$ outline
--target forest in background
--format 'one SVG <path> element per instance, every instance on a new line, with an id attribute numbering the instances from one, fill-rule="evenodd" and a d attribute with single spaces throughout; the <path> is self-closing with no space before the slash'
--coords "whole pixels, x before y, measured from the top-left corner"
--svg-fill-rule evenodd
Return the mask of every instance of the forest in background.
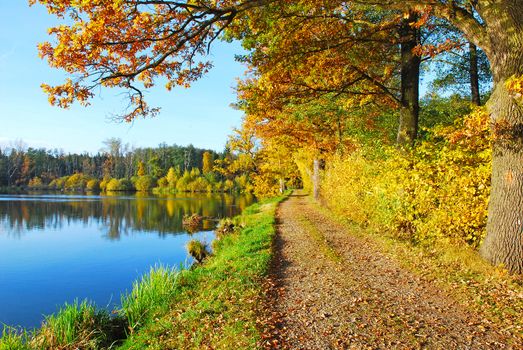
<path id="1" fill-rule="evenodd" d="M 66 153 L 61 150 L 54 150 L 27 148 L 21 140 L 10 146 L 0 150 L 0 187 L 7 190 L 24 189 L 83 191 L 149 191 L 155 189 L 160 193 L 189 192 L 252 192 L 247 170 L 235 165 L 242 160 L 228 145 L 223 152 L 202 149 L 191 146 L 182 146 L 162 144 L 154 148 L 135 148 L 123 143 L 120 139 L 112 138 L 104 141 L 104 147 L 95 155 L 87 153 L 77 154 Z"/>

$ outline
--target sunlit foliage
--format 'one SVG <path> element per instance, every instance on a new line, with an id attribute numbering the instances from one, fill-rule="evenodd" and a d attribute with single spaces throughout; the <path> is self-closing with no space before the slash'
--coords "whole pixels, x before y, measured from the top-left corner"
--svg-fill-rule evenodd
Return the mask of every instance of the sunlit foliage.
<path id="1" fill-rule="evenodd" d="M 418 147 L 408 152 L 399 151 L 391 147 L 378 151 L 365 146 L 345 157 L 335 156 L 326 170 L 322 192 L 324 200 L 333 208 L 348 218 L 362 225 L 373 225 L 376 230 L 386 229 L 400 237 L 416 243 L 431 244 L 441 241 L 478 246 L 484 236 L 487 216 L 487 206 L 490 188 L 491 156 L 488 127 L 488 116 L 483 109 L 477 109 L 472 114 L 457 120 L 454 126 L 435 128 Z"/>

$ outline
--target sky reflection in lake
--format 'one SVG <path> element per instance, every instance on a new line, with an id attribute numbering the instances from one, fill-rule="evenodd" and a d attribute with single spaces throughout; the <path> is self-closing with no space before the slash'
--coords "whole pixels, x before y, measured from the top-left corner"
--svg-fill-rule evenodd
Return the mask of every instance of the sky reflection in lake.
<path id="1" fill-rule="evenodd" d="M 169 197 L 139 196 L 44 196 L 32 195 L 16 196 L 0 195 L 0 323 L 30 327 L 38 326 L 45 315 L 55 312 L 63 303 L 86 298 L 101 306 L 113 308 L 119 303 L 121 292 L 130 289 L 132 282 L 155 265 L 162 264 L 173 266 L 190 263 L 185 248 L 187 241 L 194 237 L 210 241 L 214 238 L 212 231 L 218 218 L 236 215 L 253 201 L 253 197 L 220 195 L 205 195 Z M 202 231 L 191 235 L 182 228 L 182 215 L 196 213 L 205 216 Z"/>

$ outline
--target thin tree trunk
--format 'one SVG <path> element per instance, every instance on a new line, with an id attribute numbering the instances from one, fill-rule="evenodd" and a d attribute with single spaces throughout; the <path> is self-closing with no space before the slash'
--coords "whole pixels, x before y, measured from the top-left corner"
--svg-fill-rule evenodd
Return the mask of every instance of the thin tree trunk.
<path id="1" fill-rule="evenodd" d="M 471 102 L 478 107 L 481 103 L 480 93 L 479 86 L 478 61 L 478 57 L 477 48 L 473 43 L 469 43 L 469 59 L 470 63 L 469 72 L 470 78 L 471 98 Z"/>
<path id="2" fill-rule="evenodd" d="M 414 12 L 410 12 L 407 18 L 403 19 L 399 32 L 401 45 L 400 49 L 401 55 L 401 101 L 399 127 L 397 137 L 397 143 L 400 145 L 411 145 L 417 137 L 419 113 L 419 83 L 421 58 L 412 51 L 419 43 L 420 34 L 418 29 L 409 24 L 417 20 L 417 16 Z"/>
<path id="3" fill-rule="evenodd" d="M 284 193 L 286 189 L 285 185 L 285 181 L 284 178 L 280 178 L 279 181 L 279 190 L 282 195 Z"/>
<path id="4" fill-rule="evenodd" d="M 315 158 L 313 162 L 313 175 L 312 179 L 313 185 L 313 195 L 315 199 L 319 199 L 320 187 L 320 162 L 318 158 Z"/>

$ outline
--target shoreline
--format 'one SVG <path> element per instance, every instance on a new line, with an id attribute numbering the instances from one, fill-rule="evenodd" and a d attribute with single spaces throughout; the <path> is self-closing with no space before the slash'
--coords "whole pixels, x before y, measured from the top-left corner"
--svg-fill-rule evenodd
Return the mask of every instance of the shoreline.
<path id="1" fill-rule="evenodd" d="M 122 296 L 122 309 L 112 313 L 99 309 L 87 302 L 77 302 L 64 306 L 56 315 L 48 316 L 40 328 L 30 331 L 10 328 L 4 331 L 0 343 L 0 349 L 24 350 L 61 348 L 104 349 L 128 349 L 148 347 L 170 348 L 174 343 L 176 348 L 195 347 L 218 347 L 253 348 L 260 342 L 261 332 L 256 322 L 256 306 L 262 290 L 263 277 L 267 274 L 272 255 L 272 244 L 275 233 L 275 214 L 277 206 L 286 196 L 281 196 L 256 203 L 245 209 L 243 213 L 233 219 L 239 229 L 224 235 L 213 242 L 214 255 L 204 262 L 189 269 L 179 270 L 163 267 L 154 268 L 139 281 L 134 282 L 131 293 Z"/>

